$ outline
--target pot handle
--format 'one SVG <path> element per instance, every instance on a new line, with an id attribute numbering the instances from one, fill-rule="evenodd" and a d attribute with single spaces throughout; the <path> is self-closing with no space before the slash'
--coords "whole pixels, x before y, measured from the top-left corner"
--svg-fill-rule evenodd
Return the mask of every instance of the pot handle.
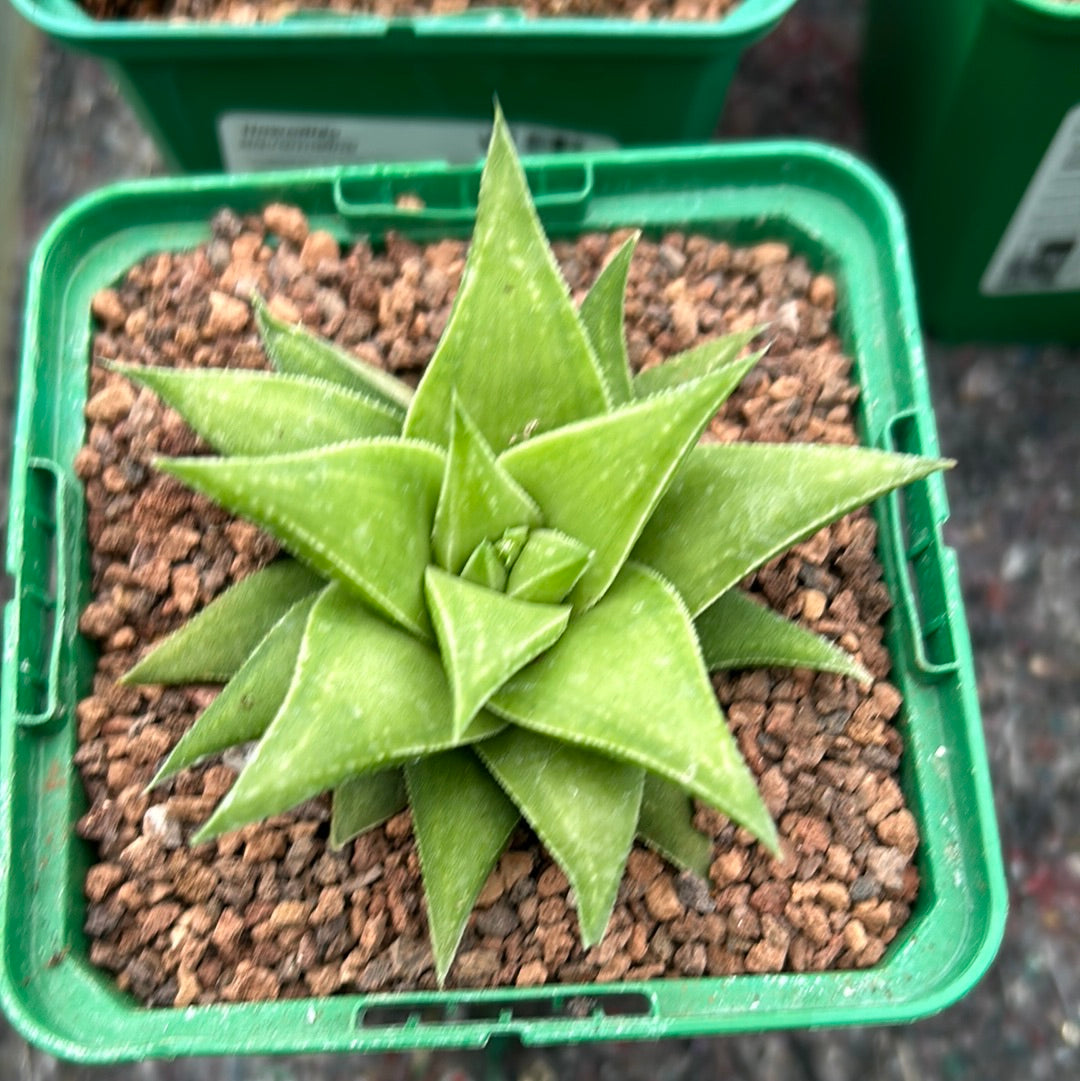
<path id="1" fill-rule="evenodd" d="M 960 668 L 949 601 L 949 578 L 956 576 L 955 555 L 943 542 L 942 529 L 948 513 L 941 474 L 934 474 L 885 496 L 885 523 L 897 561 L 896 586 L 910 636 L 914 663 L 927 679 L 938 680 L 955 675 Z M 885 426 L 881 439 L 882 449 L 917 454 L 926 453 L 917 411 L 907 410 L 893 416 Z"/>
<path id="2" fill-rule="evenodd" d="M 68 615 L 66 526 L 71 517 L 68 504 L 74 492 L 62 470 L 51 460 L 31 456 L 28 462 L 14 594 L 4 634 L 7 641 L 17 643 L 15 678 L 15 723 L 23 727 L 36 727 L 52 720 L 59 714 L 61 703 L 58 688 L 65 622 Z"/>
<path id="3" fill-rule="evenodd" d="M 386 177 L 375 170 L 349 171 L 336 177 L 333 184 L 333 201 L 338 214 L 348 222 L 363 225 L 364 229 L 390 228 L 403 225 L 468 226 L 475 220 L 479 173 L 473 169 L 454 169 L 432 172 L 430 163 L 417 167 L 413 176 Z M 583 217 L 593 194 L 595 179 L 591 161 L 549 161 L 540 170 L 526 168 L 535 205 L 545 223 L 573 223 Z"/>
<path id="4" fill-rule="evenodd" d="M 286 14 L 279 23 L 299 26 L 346 22 L 372 24 L 392 32 L 413 32 L 416 23 L 422 20 L 425 25 L 433 23 L 442 27 L 479 27 L 527 22 L 528 17 L 522 8 L 491 6 L 438 15 L 379 16 L 322 8 L 299 9 Z"/>
<path id="5" fill-rule="evenodd" d="M 372 1034 L 407 1027 L 424 1036 L 429 1046 L 441 1045 L 498 1047 L 505 1039 L 519 1039 L 541 1028 L 545 1030 L 544 1042 L 574 1042 L 603 1034 L 615 1018 L 633 1018 L 643 1026 L 652 1027 L 659 1019 L 657 996 L 638 985 L 631 989 L 616 983 L 575 990 L 557 987 L 523 988 L 501 991 L 458 990 L 450 994 L 431 992 L 376 994 L 366 996 L 355 1017 L 354 1026 Z M 502 1078 L 506 1074 L 496 1069 L 489 1076 Z"/>

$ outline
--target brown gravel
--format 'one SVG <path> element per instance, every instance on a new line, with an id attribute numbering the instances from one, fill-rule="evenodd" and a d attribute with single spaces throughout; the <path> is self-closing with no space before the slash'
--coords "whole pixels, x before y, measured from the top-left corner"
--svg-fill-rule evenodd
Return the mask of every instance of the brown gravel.
<path id="1" fill-rule="evenodd" d="M 504 0 L 350 0 L 79 0 L 86 10 L 97 19 L 164 19 L 220 21 L 244 24 L 279 20 L 300 10 L 326 10 L 344 14 L 368 13 L 383 17 L 410 15 L 450 15 L 470 9 L 507 6 Z M 616 16 L 640 21 L 648 19 L 717 20 L 737 5 L 738 0 L 524 0 L 517 5 L 530 17 L 593 16 Z M 287 227 L 279 234 L 293 241 Z M 271 229 L 279 230 L 279 222 L 271 222 Z"/>
<path id="2" fill-rule="evenodd" d="M 87 440 L 74 465 L 86 485 L 93 594 L 79 625 L 102 651 L 91 691 L 78 707 L 78 764 L 90 802 L 77 830 L 98 853 L 85 884 L 90 957 L 143 1003 L 160 1006 L 434 986 L 419 871 L 407 812 L 336 853 L 327 849 L 328 807 L 324 799 L 193 849 L 184 841 L 230 785 L 244 757 L 234 750 L 148 794 L 142 791 L 162 757 L 215 695 L 215 688 L 119 687 L 115 681 L 140 651 L 229 584 L 275 557 L 275 543 L 147 466 L 151 455 L 197 452 L 199 441 L 155 397 L 92 365 Z M 781 829 L 782 857 L 774 861 L 719 813 L 700 807 L 697 822 L 715 838 L 709 884 L 678 873 L 649 851 L 634 849 L 605 940 L 586 954 L 581 948 L 566 878 L 522 827 L 481 894 L 450 976 L 449 986 L 518 985 L 855 967 L 875 964 L 909 915 L 920 882 L 912 859 L 919 837 L 896 778 L 902 747 L 880 620 L 890 605 L 874 554 L 876 525 L 860 511 L 770 563 L 748 585 L 770 603 L 855 652 L 877 680 L 868 690 L 835 676 L 772 670 L 716 675 L 717 694 Z M 153 255 L 95 298 L 95 356 L 146 364 L 263 366 L 266 362 L 241 299 L 257 283 L 271 302 L 368 360 L 415 382 L 443 327 L 463 263 L 464 244 L 450 240 L 423 249 L 393 234 L 378 251 L 362 243 L 346 253 L 311 231 L 299 210 L 275 205 L 261 218 L 218 213 L 210 242 L 192 253 Z M 773 346 L 711 426 L 711 439 L 854 441 L 850 364 L 830 330 L 836 286 L 777 242 L 746 249 L 675 233 L 639 245 L 627 297 L 628 347 L 636 368 L 654 364 L 697 338 L 770 322 Z M 557 253 L 579 298 L 621 234 L 557 245 Z"/>

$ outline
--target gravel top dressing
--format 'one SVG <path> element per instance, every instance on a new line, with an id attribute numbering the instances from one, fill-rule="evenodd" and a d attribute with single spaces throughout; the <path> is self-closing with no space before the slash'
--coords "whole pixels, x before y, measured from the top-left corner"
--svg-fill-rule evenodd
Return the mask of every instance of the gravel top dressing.
<path id="1" fill-rule="evenodd" d="M 85 9 L 97 19 L 199 20 L 245 24 L 277 21 L 299 11 L 323 10 L 343 14 L 368 14 L 384 17 L 419 15 L 454 15 L 473 8 L 518 6 L 529 17 L 616 17 L 638 19 L 718 20 L 736 6 L 738 0 L 528 0 L 516 5 L 508 5 L 500 0 L 360 0 L 81 0 Z"/>
<path id="2" fill-rule="evenodd" d="M 93 595 L 79 626 L 101 649 L 92 693 L 78 705 L 79 766 L 90 804 L 77 829 L 98 854 L 85 882 L 90 957 L 144 1004 L 163 1006 L 435 987 L 418 863 L 407 811 L 336 852 L 328 849 L 329 802 L 323 799 L 192 849 L 186 841 L 230 787 L 243 757 L 231 751 L 146 794 L 144 789 L 164 756 L 216 693 L 216 688 L 123 687 L 115 682 L 148 647 L 229 585 L 276 557 L 275 543 L 149 466 L 150 458 L 207 449 L 159 399 L 94 363 L 87 409 L 88 437 L 74 465 L 86 485 Z M 520 828 L 482 893 L 446 986 L 503 986 L 864 967 L 875 964 L 907 918 L 918 890 L 916 826 L 896 779 L 903 746 L 894 722 L 901 704 L 882 642 L 882 620 L 890 604 L 875 555 L 876 525 L 864 510 L 821 532 L 768 565 L 747 585 L 770 605 L 854 652 L 874 677 L 872 686 L 807 671 L 763 670 L 714 677 L 718 697 L 778 825 L 783 854 L 776 860 L 718 813 L 700 808 L 696 824 L 715 838 L 709 882 L 677 872 L 651 851 L 634 848 L 605 939 L 586 953 L 579 944 L 566 879 L 527 829 Z M 442 332 L 464 263 L 465 242 L 447 241 L 423 247 L 391 234 L 377 251 L 363 242 L 347 252 L 293 208 L 274 204 L 260 218 L 218 213 L 210 243 L 190 253 L 153 255 L 94 298 L 95 356 L 148 365 L 266 367 L 246 297 L 258 289 L 278 317 L 304 324 L 414 384 Z M 629 356 L 637 369 L 719 334 L 768 323 L 771 348 L 716 417 L 706 439 L 855 443 L 850 363 L 831 330 L 837 288 L 778 242 L 739 250 L 708 238 L 673 233 L 641 241 L 631 268 L 626 310 Z M 554 245 L 579 300 L 625 232 Z"/>

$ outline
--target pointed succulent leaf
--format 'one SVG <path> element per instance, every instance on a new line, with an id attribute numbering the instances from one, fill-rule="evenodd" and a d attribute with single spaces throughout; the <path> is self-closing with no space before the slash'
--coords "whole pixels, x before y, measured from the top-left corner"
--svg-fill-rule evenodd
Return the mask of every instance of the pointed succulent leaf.
<path id="1" fill-rule="evenodd" d="M 707 878 L 710 865 L 712 846 L 711 839 L 693 827 L 693 804 L 689 796 L 673 782 L 646 771 L 638 829 L 638 835 L 644 843 L 677 867 Z"/>
<path id="2" fill-rule="evenodd" d="M 756 327 L 749 330 L 728 335 L 707 342 L 668 359 L 663 363 L 638 373 L 633 380 L 634 397 L 645 398 L 710 373 L 735 362 L 741 350 L 752 340 L 760 334 L 762 328 Z M 764 354 L 757 352 L 753 357 L 754 362 Z"/>
<path id="3" fill-rule="evenodd" d="M 461 579 L 431 565 L 426 571 L 425 582 L 429 611 L 453 694 L 454 704 L 453 732 L 458 737 L 492 694 L 511 676 L 552 645 L 565 630 L 570 614 L 569 606 L 530 603 Z"/>
<path id="4" fill-rule="evenodd" d="M 709 671 L 770 666 L 801 668 L 831 672 L 850 677 L 865 683 L 872 679 L 866 669 L 847 653 L 825 638 L 809 631 L 756 602 L 737 589 L 729 589 L 696 617 L 694 621 L 706 665 Z"/>
<path id="5" fill-rule="evenodd" d="M 562 601 L 580 579 L 593 555 L 586 546 L 556 530 L 541 529 L 532 531 L 521 553 L 510 572 L 506 588 L 507 595 L 534 602 L 556 604 Z"/>
<path id="6" fill-rule="evenodd" d="M 310 613 L 293 678 L 286 699 L 239 778 L 198 835 L 196 843 L 285 810 L 356 775 L 381 769 L 458 745 L 452 734 L 452 696 L 438 656 L 431 648 L 372 613 L 339 585 L 323 591 Z M 481 713 L 466 732 L 466 740 L 481 739 L 499 730 L 499 721 Z"/>
<path id="7" fill-rule="evenodd" d="M 726 724 L 701 657 L 691 620 L 675 590 L 649 569 L 628 563 L 602 602 L 571 621 L 564 635 L 545 655 L 509 681 L 491 701 L 491 710 L 527 728 L 594 749 L 664 776 L 746 827 L 770 849 L 776 850 L 776 830 L 751 775 Z"/>
<path id="8" fill-rule="evenodd" d="M 850 511 L 899 486 L 915 481 L 950 464 L 944 461 L 845 445 L 707 444 L 697 447 L 660 503 L 634 549 L 633 558 L 656 569 L 674 584 L 695 616 L 748 573 Z"/>
<path id="9" fill-rule="evenodd" d="M 380 401 L 403 419 L 412 397 L 412 389 L 394 377 L 360 360 L 326 340 L 298 325 L 291 325 L 273 316 L 260 296 L 253 299 L 256 320 L 267 355 L 277 371 L 327 381 Z"/>
<path id="10" fill-rule="evenodd" d="M 378 402 L 320 380 L 262 371 L 227 369 L 185 369 L 115 365 L 113 369 L 153 391 L 181 415 L 195 431 L 221 453 L 229 455 L 256 455 L 295 452 L 360 438 L 396 435 L 401 429 L 401 416 Z"/>
<path id="11" fill-rule="evenodd" d="M 540 525 L 542 515 L 536 504 L 498 461 L 485 439 L 455 396 L 453 400 L 453 417 L 449 450 L 432 533 L 432 548 L 439 565 L 456 574 L 480 542 L 486 539 L 494 540 L 511 527 Z"/>
<path id="12" fill-rule="evenodd" d="M 718 408 L 742 375 L 741 365 L 734 365 L 670 392 L 620 408 L 607 415 L 570 425 L 510 449 L 501 457 L 507 469 L 542 506 L 547 524 L 581 541 L 593 551 L 593 557 L 569 597 L 578 612 L 599 600 L 611 583 L 679 467 Z"/>
<path id="13" fill-rule="evenodd" d="M 283 702 L 290 686 L 308 616 L 318 594 L 312 593 L 295 604 L 271 629 L 234 676 L 178 742 L 148 787 L 152 787 L 203 757 L 262 736 Z"/>
<path id="14" fill-rule="evenodd" d="M 199 613 L 157 645 L 122 678 L 125 684 L 224 682 L 234 675 L 268 632 L 298 600 L 321 589 L 325 581 L 302 565 L 290 559 L 282 559 L 248 576 L 217 597 Z"/>
<path id="15" fill-rule="evenodd" d="M 329 844 L 332 849 L 339 849 L 350 840 L 385 822 L 405 808 L 408 801 L 404 774 L 399 766 L 344 779 L 333 791 Z"/>
<path id="16" fill-rule="evenodd" d="M 428 913 L 428 922 L 438 982 L 441 986 L 453 959 L 473 905 L 507 843 L 520 817 L 518 810 L 469 748 L 452 750 L 406 765 L 405 770 Z"/>
<path id="17" fill-rule="evenodd" d="M 430 559 L 430 534 L 443 471 L 444 453 L 426 445 L 404 441 L 364 440 L 294 454 L 247 458 L 197 458 L 162 460 L 159 467 L 228 508 L 253 520 L 275 535 L 290 551 L 326 575 L 345 584 L 393 622 L 419 635 L 430 634 L 423 598 L 423 572 Z"/>
<path id="18" fill-rule="evenodd" d="M 629 267 L 640 232 L 635 232 L 623 244 L 604 267 L 583 301 L 580 310 L 581 318 L 609 387 L 614 405 L 621 405 L 630 401 L 634 396 L 631 384 L 629 363 L 624 330 L 624 307 Z"/>
<path id="19" fill-rule="evenodd" d="M 606 930 L 638 822 L 644 771 L 636 766 L 618 763 L 601 754 L 521 729 L 512 728 L 475 746 L 477 753 L 523 814 L 554 859 L 562 867 L 576 895 L 581 937 L 586 948 L 600 940 Z"/>
<path id="20" fill-rule="evenodd" d="M 530 529 L 526 526 L 517 526 L 507 529 L 495 544 L 495 548 L 497 555 L 508 571 L 512 569 L 522 550 L 530 534 Z"/>
<path id="21" fill-rule="evenodd" d="M 484 540 L 477 547 L 469 558 L 459 576 L 465 581 L 474 583 L 496 592 L 503 592 L 507 584 L 508 574 L 505 564 L 498 554 L 496 546 L 489 540 Z"/>
<path id="22" fill-rule="evenodd" d="M 534 432 L 543 432 L 608 410 L 610 397 L 596 357 L 546 239 L 530 197 L 524 172 L 518 162 L 505 120 L 497 110 L 488 154 L 481 179 L 477 218 L 462 280 L 445 330 L 409 408 L 403 434 L 446 446 L 449 438 L 452 394 L 455 390 L 496 453 Z"/>

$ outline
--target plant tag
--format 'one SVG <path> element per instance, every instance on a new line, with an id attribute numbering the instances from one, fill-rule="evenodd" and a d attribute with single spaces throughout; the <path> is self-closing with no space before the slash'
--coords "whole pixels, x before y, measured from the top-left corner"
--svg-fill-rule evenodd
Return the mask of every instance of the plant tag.
<path id="1" fill-rule="evenodd" d="M 438 160 L 449 162 L 471 162 L 484 155 L 491 132 L 491 120 L 440 118 L 363 117 L 255 112 L 228 112 L 218 117 L 218 137 L 223 161 L 227 171 L 236 172 L 377 161 Z M 523 153 L 609 149 L 618 145 L 612 137 L 536 124 L 514 124 L 512 128 L 514 138 Z"/>
<path id="2" fill-rule="evenodd" d="M 981 282 L 981 293 L 988 295 L 1004 295 L 1080 291 L 1080 107 L 1079 103 L 1066 114 L 1014 214 Z"/>

